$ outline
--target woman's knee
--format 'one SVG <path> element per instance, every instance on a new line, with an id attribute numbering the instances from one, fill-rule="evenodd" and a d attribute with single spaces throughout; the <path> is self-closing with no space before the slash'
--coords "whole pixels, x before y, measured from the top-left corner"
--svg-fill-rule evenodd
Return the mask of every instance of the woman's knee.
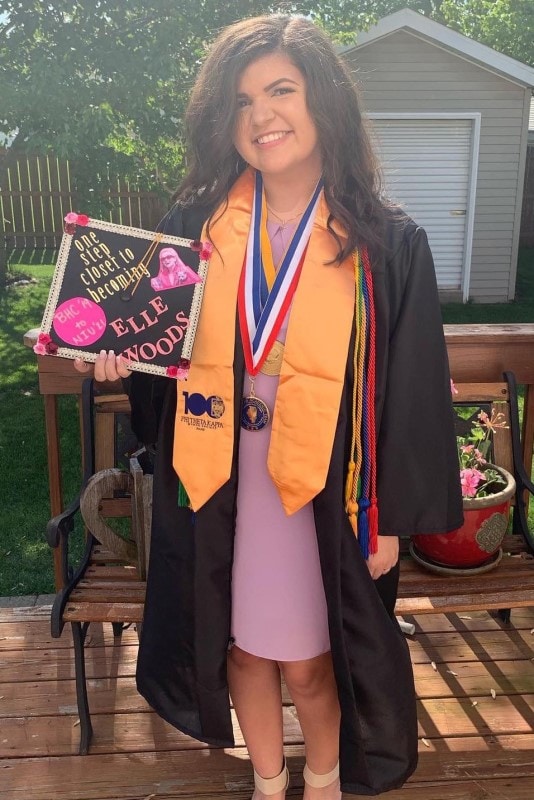
<path id="1" fill-rule="evenodd" d="M 234 645 L 231 648 L 228 654 L 228 659 L 235 668 L 240 670 L 255 671 L 260 671 L 270 667 L 275 662 L 271 662 L 264 658 L 249 653 Z"/>
<path id="2" fill-rule="evenodd" d="M 323 690 L 326 685 L 328 685 L 334 681 L 331 657 L 329 652 L 315 658 L 302 661 L 290 662 L 281 662 L 280 667 L 286 684 L 291 695 L 308 696 L 312 696 Z"/>

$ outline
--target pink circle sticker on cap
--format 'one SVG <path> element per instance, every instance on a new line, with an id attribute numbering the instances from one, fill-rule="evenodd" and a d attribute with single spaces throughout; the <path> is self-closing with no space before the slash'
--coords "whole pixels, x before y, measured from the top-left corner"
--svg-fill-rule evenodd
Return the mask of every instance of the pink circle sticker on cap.
<path id="1" fill-rule="evenodd" d="M 56 309 L 53 320 L 53 327 L 56 333 L 63 341 L 72 346 L 90 346 L 100 339 L 106 330 L 106 317 L 102 308 L 96 303 L 86 298 L 80 297 L 74 297 L 64 302 Z"/>

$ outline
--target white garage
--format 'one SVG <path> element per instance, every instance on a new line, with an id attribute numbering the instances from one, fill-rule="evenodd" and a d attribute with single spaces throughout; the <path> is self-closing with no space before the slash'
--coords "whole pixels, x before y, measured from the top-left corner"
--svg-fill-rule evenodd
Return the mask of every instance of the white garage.
<path id="1" fill-rule="evenodd" d="M 514 297 L 531 90 L 534 83 L 534 70 L 408 9 L 389 15 L 342 52 L 359 80 L 383 165 L 387 193 L 427 230 L 434 255 L 439 287 L 444 298 L 491 302 L 506 301 Z"/>

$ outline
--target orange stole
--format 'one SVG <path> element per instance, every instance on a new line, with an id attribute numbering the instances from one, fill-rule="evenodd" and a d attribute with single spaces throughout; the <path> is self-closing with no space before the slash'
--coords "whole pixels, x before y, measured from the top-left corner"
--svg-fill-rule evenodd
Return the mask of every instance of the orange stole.
<path id="1" fill-rule="evenodd" d="M 355 288 L 351 256 L 340 265 L 326 264 L 336 256 L 336 243 L 327 229 L 328 207 L 321 196 L 299 283 L 292 304 L 273 418 L 268 460 L 268 468 L 287 514 L 292 514 L 314 498 L 324 487 L 329 466 L 345 376 L 346 362 L 354 316 Z M 234 439 L 234 401 L 241 402 L 241 398 L 234 399 L 233 361 L 238 284 L 243 264 L 251 218 L 254 178 L 252 171 L 245 171 L 231 189 L 227 208 L 210 230 L 214 249 L 211 257 L 188 380 L 177 384 L 178 397 L 175 427 L 173 465 L 190 498 L 192 508 L 196 511 L 229 479 Z"/>

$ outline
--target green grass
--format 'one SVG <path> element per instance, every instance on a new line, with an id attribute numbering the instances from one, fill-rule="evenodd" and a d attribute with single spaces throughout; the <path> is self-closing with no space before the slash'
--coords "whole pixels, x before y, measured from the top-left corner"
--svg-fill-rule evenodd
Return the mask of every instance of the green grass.
<path id="1" fill-rule="evenodd" d="M 21 275 L 33 279 L 36 283 L 22 284 L 13 283 L 0 291 L 0 357 L 2 365 L 0 380 L 0 400 L 2 411 L 0 426 L 0 569 L 0 596 L 50 592 L 54 589 L 51 551 L 45 539 L 45 527 L 50 515 L 43 402 L 38 390 L 35 354 L 23 345 L 23 335 L 29 329 L 40 325 L 53 268 L 49 265 L 37 266 L 20 265 L 15 268 L 14 276 Z M 75 398 L 67 396 L 60 398 L 60 416 L 64 496 L 68 501 L 75 495 L 80 479 L 80 452 L 78 442 L 78 424 Z"/>
<path id="2" fill-rule="evenodd" d="M 511 303 L 488 304 L 478 304 L 470 302 L 466 304 L 443 304 L 442 309 L 443 321 L 448 324 L 507 323 L 534 323 L 534 248 L 522 248 L 519 253 L 516 289 L 516 299 Z"/>
<path id="3" fill-rule="evenodd" d="M 50 265 L 34 264 L 12 264 L 10 278 L 26 277 L 34 282 L 24 284 L 15 282 L 0 291 L 0 356 L 2 367 L 0 378 L 0 399 L 2 410 L 0 429 L 0 596 L 53 592 L 52 556 L 45 539 L 45 529 L 49 516 L 48 479 L 42 396 L 39 395 L 35 355 L 22 344 L 24 332 L 40 324 L 53 269 Z M 492 305 L 450 304 L 443 307 L 444 321 L 448 323 L 521 322 L 534 322 L 534 249 L 521 250 L 518 269 L 517 300 L 513 303 Z M 74 497 L 79 487 L 81 471 L 77 412 L 75 398 L 66 396 L 59 398 L 64 497 L 67 503 Z M 531 508 L 531 522 L 534 526 L 534 508 Z"/>

